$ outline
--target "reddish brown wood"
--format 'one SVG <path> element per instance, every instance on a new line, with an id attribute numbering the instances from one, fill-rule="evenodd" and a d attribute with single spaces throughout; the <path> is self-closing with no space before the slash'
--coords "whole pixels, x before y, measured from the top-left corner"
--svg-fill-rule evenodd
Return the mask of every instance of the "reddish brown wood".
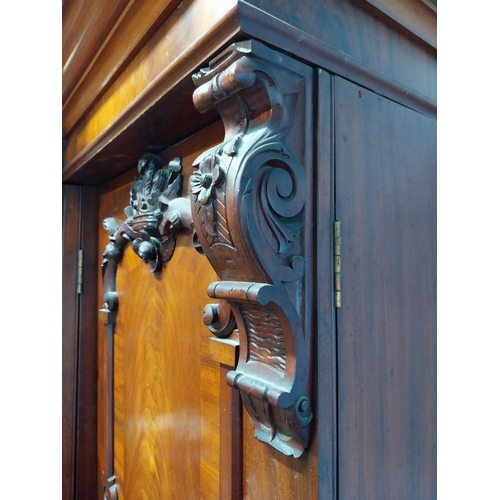
<path id="1" fill-rule="evenodd" d="M 98 204 L 97 191 L 92 188 L 82 188 L 75 186 L 63 186 L 63 295 L 64 301 L 62 339 L 63 360 L 62 371 L 62 431 L 63 499 L 83 500 L 97 494 L 97 471 L 96 467 L 97 445 L 97 376 L 96 311 L 97 285 L 93 271 L 96 265 L 97 249 L 97 212 Z M 83 261 L 84 277 L 82 293 L 77 293 L 78 250 L 83 248 Z"/>
<path id="2" fill-rule="evenodd" d="M 82 188 L 81 246 L 84 250 L 83 259 L 83 281 L 79 307 L 79 338 L 78 361 L 78 400 L 76 458 L 76 500 L 86 500 L 95 496 L 98 491 L 97 446 L 97 313 L 98 306 L 97 288 L 97 276 L 94 271 L 100 261 L 98 253 L 98 218 L 99 200 L 97 188 L 87 187 Z"/>
<path id="3" fill-rule="evenodd" d="M 204 310 L 203 319 L 204 323 L 214 335 L 221 338 L 228 337 L 236 327 L 236 322 L 232 311 L 229 305 L 226 301 L 220 301 L 216 304 L 207 304 Z"/>
<path id="4" fill-rule="evenodd" d="M 266 242 L 253 236 L 270 219 L 240 212 L 234 221 L 258 220 L 249 238 L 230 237 L 239 254 L 235 262 L 223 254 L 222 285 L 211 286 L 212 299 L 204 295 L 208 285 L 218 279 L 204 258 L 193 250 L 189 234 L 182 235 L 163 275 L 152 273 L 129 247 L 117 275 L 124 311 L 115 339 L 115 355 L 107 362 L 103 328 L 99 331 L 101 416 L 99 420 L 99 470 L 103 472 L 106 417 L 102 407 L 105 384 L 112 383 L 114 416 L 109 416 L 117 430 L 110 462 L 118 477 L 122 498 L 232 498 L 425 499 L 435 497 L 435 391 L 434 296 L 427 284 L 433 269 L 433 156 L 435 103 L 436 51 L 423 40 L 432 33 L 433 15 L 408 16 L 408 8 L 420 0 L 404 1 L 404 17 L 386 7 L 403 7 L 399 0 L 278 1 L 242 0 L 225 4 L 194 0 L 182 4 L 134 58 L 130 53 L 136 33 L 115 31 L 120 41 L 105 61 L 96 60 L 65 110 L 65 124 L 72 122 L 63 177 L 77 183 L 100 185 L 112 179 L 102 192 L 103 216 L 122 218 L 134 173 L 127 173 L 144 151 L 156 153 L 169 147 L 163 162 L 179 155 L 190 174 L 197 170 L 194 186 L 201 205 L 207 206 L 228 177 L 215 173 L 215 158 L 226 159 L 234 167 L 259 133 L 282 133 L 275 97 L 288 96 L 282 109 L 292 109 L 289 131 L 278 138 L 306 172 L 292 177 L 305 179 L 307 203 L 294 222 L 305 222 L 293 244 L 306 259 L 303 290 L 287 281 L 284 292 L 295 299 L 296 320 L 280 294 L 263 287 L 249 300 L 255 282 L 279 288 L 283 281 L 274 274 L 279 265 L 269 263 Z M 244 411 L 242 430 L 237 426 L 235 391 L 223 383 L 224 370 L 214 358 L 232 358 L 226 345 L 215 350 L 201 319 L 205 305 L 229 298 L 242 330 L 275 316 L 287 338 L 294 338 L 298 324 L 309 337 L 313 370 L 307 376 L 313 416 L 309 446 L 296 460 L 254 439 L 252 417 Z M 229 40 L 250 35 L 281 51 L 280 55 L 262 47 L 252 55 L 266 68 L 259 75 L 226 73 L 197 103 L 201 110 L 216 108 L 200 116 L 191 101 L 193 86 L 188 75 L 221 53 Z M 332 305 L 332 223 L 336 216 L 343 221 L 343 305 L 337 314 Z M 234 112 L 241 112 L 249 128 L 241 143 L 226 142 L 220 129 L 181 143 L 187 136 L 218 120 L 218 110 L 228 126 L 226 140 L 242 133 Z M 73 398 L 63 425 L 79 426 L 72 391 L 81 383 L 68 355 L 63 360 L 67 375 L 62 393 Z M 92 440 L 79 442 L 70 437 L 62 447 L 68 458 L 89 456 Z M 209 247 L 220 244 L 218 223 L 211 226 L 208 211 L 201 217 Z M 90 470 L 84 465 L 76 477 L 64 476 L 66 490 L 78 491 L 80 479 Z M 201 153 L 223 142 L 229 149 L 200 158 L 195 169 L 190 166 Z M 81 339 L 64 337 L 63 350 L 72 353 Z M 152 0 L 127 4 L 151 15 Z M 196 422 L 196 433 L 179 431 L 178 421 Z M 243 97 L 247 109 L 225 99 L 224 92 Z M 283 240 L 271 231 L 266 234 L 279 250 Z M 245 278 L 231 273 L 246 259 Z M 275 300 L 264 306 L 258 296 L 262 290 Z M 115 364 L 114 379 L 103 376 L 111 360 Z M 241 430 L 242 451 L 235 450 L 233 438 Z M 242 349 L 245 365 L 252 353 L 247 341 Z M 70 290 L 65 321 L 74 313 Z M 336 84 L 326 70 L 350 80 Z M 287 183 L 284 175 L 275 182 L 279 190 Z M 264 353 L 265 365 L 277 361 Z M 149 20 L 141 17 L 137 25 L 144 27 Z M 252 375 L 269 380 L 262 370 Z M 176 265 L 191 271 L 177 274 Z M 311 67 L 292 62 L 294 56 Z M 323 68 L 313 79 L 314 66 Z"/>
<path id="5" fill-rule="evenodd" d="M 78 111 L 79 126 L 73 127 L 68 139 L 67 160 L 62 179 L 78 183 L 100 184 L 131 167 L 138 156 L 150 146 L 152 152 L 158 152 L 211 123 L 215 116 L 195 119 L 189 97 L 192 85 L 184 79 L 227 42 L 247 36 L 253 36 L 325 69 L 332 71 L 414 109 L 435 116 L 436 112 L 435 70 L 436 54 L 432 47 L 416 42 L 410 31 L 398 29 L 392 19 L 380 13 L 376 17 L 370 4 L 344 1 L 322 6 L 317 2 L 311 10 L 299 2 L 269 4 L 241 1 L 231 9 L 200 38 L 192 39 L 175 35 L 176 26 L 184 26 L 183 33 L 196 33 L 201 27 L 200 19 L 211 19 L 210 3 L 202 0 L 189 8 L 189 12 L 177 9 L 140 53 L 123 70 L 113 85 L 85 113 Z M 91 94 L 106 79 L 99 76 L 97 84 L 87 86 Z M 178 86 L 189 85 L 184 97 Z M 165 54 L 175 54 L 175 58 L 164 60 Z M 76 99 L 75 106 L 83 105 L 84 100 Z M 69 116 L 69 107 L 63 114 Z"/>
<path id="6" fill-rule="evenodd" d="M 332 255 L 334 255 L 332 230 L 335 218 L 335 166 L 334 162 L 335 140 L 334 129 L 335 117 L 334 110 L 333 77 L 320 69 L 317 74 L 318 87 L 317 126 L 316 205 L 316 227 L 324 229 L 316 233 L 315 259 L 317 276 L 316 282 L 317 312 L 316 326 L 317 336 L 316 342 L 317 356 L 318 422 L 317 426 L 318 440 L 318 456 L 321 457 L 318 463 L 318 498 L 337 498 L 337 395 L 336 314 L 333 301 L 334 295 L 332 288 L 334 272 Z"/>
<path id="7" fill-rule="evenodd" d="M 315 428 L 313 426 L 310 445 L 299 458 L 288 457 L 271 447 L 265 446 L 253 437 L 251 416 L 244 410 L 243 420 L 243 499 L 281 500 L 300 499 L 308 500 L 321 498 L 318 494 L 318 452 Z"/>
<path id="8" fill-rule="evenodd" d="M 316 2 L 312 11 L 305 2 L 285 3 L 248 2 L 241 0 L 239 4 L 241 29 L 250 36 L 263 40 L 305 61 L 344 77 L 406 106 L 433 117 L 436 117 L 436 51 L 426 45 L 420 46 L 403 34 L 397 33 L 385 22 L 372 16 L 365 8 L 348 0 L 322 5 Z"/>
<path id="9" fill-rule="evenodd" d="M 308 47 L 313 38 L 328 46 L 331 57 L 337 59 L 337 54 L 343 56 L 348 61 L 355 62 L 373 71 L 373 75 L 381 75 L 436 103 L 436 50 L 423 42 L 419 44 L 407 34 L 394 29 L 381 19 L 370 12 L 365 1 L 339 0 L 332 3 L 328 0 L 317 0 L 313 4 L 296 0 L 269 2 L 265 0 L 241 0 L 242 6 L 252 5 L 275 20 L 269 19 L 269 25 L 265 27 L 265 38 L 284 49 L 297 54 L 296 49 L 302 54 L 301 43 Z M 248 8 L 241 20 L 242 30 L 256 37 L 259 26 L 252 24 L 246 25 L 246 15 L 251 16 Z M 303 34 L 303 38 L 293 41 L 293 37 L 298 35 L 294 28 Z M 313 52 L 305 58 L 313 61 L 318 55 Z M 290 35 L 286 35 L 286 26 L 292 27 Z M 260 25 L 259 34 L 263 34 L 264 25 Z M 261 14 L 261 21 L 267 16 Z M 259 15 L 257 10 L 253 15 Z"/>
<path id="10" fill-rule="evenodd" d="M 137 136 L 132 135 L 118 146 L 114 140 L 141 118 L 150 107 L 159 105 L 158 101 L 169 93 L 169 105 L 161 108 L 161 119 L 153 124 L 153 128 L 170 116 L 170 107 L 179 107 L 171 93 L 190 76 L 195 68 L 200 65 L 222 45 L 232 39 L 237 33 L 237 18 L 235 14 L 235 0 L 214 3 L 209 0 L 196 0 L 190 3 L 184 1 L 122 72 L 113 84 L 98 100 L 79 122 L 69 135 L 63 179 L 81 183 L 83 179 L 72 176 L 84 165 L 98 163 L 102 168 L 102 150 L 110 146 L 114 151 L 112 158 L 107 155 L 104 164 L 110 168 L 122 167 L 118 174 L 133 166 L 133 160 L 123 165 L 123 146 L 130 146 L 144 136 L 148 139 L 140 144 L 140 155 L 145 151 L 158 152 L 200 129 L 204 126 L 194 127 L 185 114 L 180 113 L 179 118 L 171 122 L 166 134 L 161 136 L 161 142 L 157 142 L 150 136 L 151 130 L 143 125 L 136 128 Z M 177 134 L 179 128 L 184 129 L 184 134 Z M 105 179 L 113 178 L 112 174 Z"/>
<path id="11" fill-rule="evenodd" d="M 216 277 L 205 259 L 194 250 L 189 232 L 178 234 L 178 243 L 170 261 L 165 265 L 161 273 L 150 273 L 149 267 L 134 253 L 131 245 L 126 248 L 117 270 L 117 289 L 120 293 L 120 305 L 114 337 L 113 471 L 116 475 L 120 500 L 137 498 L 143 490 L 150 499 L 197 497 L 199 492 L 207 492 L 209 498 L 218 498 L 219 492 L 219 366 L 202 354 L 209 334 L 200 319 L 207 297 L 201 292 Z M 130 183 L 105 190 L 101 198 L 101 216 L 119 217 L 129 200 Z M 165 158 L 179 155 L 186 164 L 186 174 L 193 172 L 191 165 L 197 154 L 196 148 L 209 146 L 214 129 L 172 149 Z M 106 409 L 106 333 L 101 325 L 100 442 L 105 441 L 107 436 Z M 208 476 L 207 468 L 211 466 L 213 453 L 212 441 L 217 447 L 216 464 Z M 106 469 L 106 448 L 101 446 L 99 459 Z M 107 240 L 104 228 L 101 232 L 101 246 Z M 208 388 L 212 379 L 217 382 Z M 188 187 L 185 179 L 184 190 Z"/>
<path id="12" fill-rule="evenodd" d="M 229 371 L 234 370 L 235 364 L 228 366 L 220 364 L 220 413 L 221 417 L 220 427 L 221 431 L 220 452 L 220 500 L 238 500 L 242 498 L 243 482 L 242 459 L 242 407 L 241 398 L 239 392 L 227 385 L 226 380 Z"/>
<path id="13" fill-rule="evenodd" d="M 116 2 L 85 1 L 78 0 L 67 3 L 63 9 L 63 111 L 63 134 L 67 135 L 87 110 L 113 83 L 119 76 L 126 66 L 143 47 L 160 26 L 179 5 L 180 0 L 132 0 Z M 71 23 L 65 20 L 71 16 Z M 65 44 L 65 34 L 69 40 Z"/>
<path id="14" fill-rule="evenodd" d="M 162 264 L 170 260 L 175 248 L 176 235 L 183 229 L 192 230 L 192 220 L 188 201 L 181 197 L 182 181 L 180 158 L 175 158 L 170 161 L 167 169 L 163 169 L 161 156 L 146 153 L 138 162 L 139 175 L 131 187 L 129 204 L 124 211 L 127 219 L 123 222 L 111 217 L 104 220 L 104 225 L 110 234 L 110 242 L 106 247 L 103 259 L 103 277 L 105 285 L 105 299 L 107 304 L 106 294 L 113 294 L 113 302 L 118 300 L 115 293 L 115 277 L 109 275 L 116 272 L 116 265 L 121 259 L 125 247 L 130 241 L 134 250 L 145 262 L 149 263 L 152 272 L 161 270 Z M 112 271 L 108 272 L 108 264 L 114 261 Z"/>
<path id="15" fill-rule="evenodd" d="M 437 49 L 437 23 L 436 6 L 429 0 L 366 0 L 366 3 L 370 4 L 386 16 L 433 47 Z"/>
<path id="16" fill-rule="evenodd" d="M 62 294 L 63 298 L 62 337 L 62 499 L 67 500 L 74 500 L 75 476 L 76 421 L 77 401 L 77 369 L 78 343 L 78 300 L 76 292 L 80 220 L 80 189 L 75 186 L 63 186 L 63 281 Z"/>
<path id="17" fill-rule="evenodd" d="M 337 310 L 338 325 L 339 499 L 365 498 L 371 500 L 436 499 L 436 138 L 435 121 L 396 104 L 340 78 L 335 78 L 336 217 L 342 221 L 342 241 L 343 293 L 342 308 Z"/>
<path id="18" fill-rule="evenodd" d="M 104 134 L 102 142 L 96 143 L 96 149 L 88 151 L 81 160 L 83 168 L 70 162 L 63 168 L 63 178 L 75 183 L 97 185 L 110 181 L 130 170 L 136 163 L 138 158 L 146 151 L 158 153 L 176 144 L 192 134 L 217 121 L 219 117 L 215 112 L 201 117 L 192 104 L 193 86 L 190 75 L 177 84 L 169 94 L 160 100 L 157 105 L 144 112 L 137 120 L 130 124 L 121 122 L 123 116 L 118 118 L 113 124 L 119 130 L 123 129 L 114 140 L 109 140 Z M 165 113 L 165 108 L 169 110 L 168 114 Z"/>
<path id="19" fill-rule="evenodd" d="M 213 298 L 226 300 L 233 310 L 240 336 L 240 356 L 237 368 L 228 374 L 227 383 L 240 390 L 246 409 L 253 417 L 255 437 L 270 444 L 286 455 L 300 456 L 309 442 L 311 374 L 310 293 L 311 277 L 310 273 L 311 209 L 306 203 L 311 189 L 311 178 L 301 161 L 310 158 L 304 131 L 311 119 L 306 104 L 312 88 L 302 81 L 311 83 L 312 75 L 308 68 L 279 56 L 266 49 L 258 44 L 245 42 L 231 47 L 193 78 L 198 87 L 192 99 L 201 113 L 215 108 L 224 120 L 226 136 L 222 144 L 200 156 L 196 163 L 200 169 L 191 176 L 192 206 L 197 237 L 205 254 L 222 280 L 209 286 L 208 294 Z"/>
<path id="20" fill-rule="evenodd" d="M 134 2 L 129 0 L 118 2 L 101 2 L 97 0 L 84 1 L 80 0 L 68 0 L 63 4 L 62 13 L 62 98 L 64 103 L 86 71 L 122 13 Z"/>
<path id="21" fill-rule="evenodd" d="M 221 428 L 220 399 L 221 395 L 220 382 L 220 362 L 211 349 L 214 343 L 210 337 L 203 339 L 200 374 L 201 408 L 200 415 L 201 421 L 200 458 L 199 471 L 200 481 L 199 485 L 200 499 L 216 499 L 220 497 L 220 474 L 221 452 L 221 441 L 223 432 Z"/>

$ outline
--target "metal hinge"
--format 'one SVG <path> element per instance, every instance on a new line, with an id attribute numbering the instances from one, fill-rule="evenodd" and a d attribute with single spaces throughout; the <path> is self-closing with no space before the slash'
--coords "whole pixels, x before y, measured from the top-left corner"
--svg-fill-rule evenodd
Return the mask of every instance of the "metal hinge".
<path id="1" fill-rule="evenodd" d="M 77 294 L 81 294 L 82 293 L 83 281 L 83 253 L 84 253 L 83 249 L 79 249 L 78 252 L 78 258 L 77 279 Z"/>
<path id="2" fill-rule="evenodd" d="M 337 309 L 341 307 L 341 225 L 340 221 L 334 221 L 334 305 Z"/>

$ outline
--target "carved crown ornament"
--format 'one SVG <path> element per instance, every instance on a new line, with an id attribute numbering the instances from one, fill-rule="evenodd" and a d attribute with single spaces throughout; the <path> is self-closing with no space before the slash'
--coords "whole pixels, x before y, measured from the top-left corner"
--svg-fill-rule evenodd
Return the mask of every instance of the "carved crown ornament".
<path id="1" fill-rule="evenodd" d="M 227 375 L 227 383 L 239 390 L 245 407 L 252 418 L 255 436 L 287 455 L 300 456 L 309 443 L 309 427 L 312 417 L 310 398 L 311 330 L 307 315 L 310 299 L 309 279 L 306 272 L 310 265 L 310 257 L 307 253 L 307 232 L 310 226 L 310 211 L 306 203 L 311 177 L 292 149 L 299 150 L 300 130 L 294 130 L 298 103 L 303 101 L 304 77 L 258 55 L 253 42 L 241 42 L 232 46 L 192 78 L 197 88 L 193 96 L 194 105 L 202 113 L 215 108 L 223 119 L 226 133 L 223 143 L 199 156 L 193 165 L 199 168 L 190 178 L 193 222 L 199 245 L 222 281 L 209 285 L 208 296 L 228 304 L 239 332 L 240 355 L 237 367 Z M 221 331 L 217 305 L 208 304 L 203 320 L 215 334 L 230 334 L 230 328 Z"/>
<path id="2" fill-rule="evenodd" d="M 152 154 L 146 154 L 139 160 L 138 167 L 139 174 L 132 186 L 130 192 L 130 205 L 126 207 L 124 211 L 127 218 L 124 223 L 112 218 L 104 219 L 104 226 L 110 233 L 110 242 L 106 248 L 103 266 L 112 258 L 122 254 L 126 245 L 131 242 L 135 253 L 149 265 L 152 272 L 160 270 L 163 263 L 167 262 L 171 257 L 175 248 L 175 238 L 177 233 L 184 228 L 192 230 L 192 223 L 189 202 L 181 196 L 182 182 L 180 158 L 176 158 L 170 162 L 167 169 L 162 169 L 162 161 L 159 156 Z"/>

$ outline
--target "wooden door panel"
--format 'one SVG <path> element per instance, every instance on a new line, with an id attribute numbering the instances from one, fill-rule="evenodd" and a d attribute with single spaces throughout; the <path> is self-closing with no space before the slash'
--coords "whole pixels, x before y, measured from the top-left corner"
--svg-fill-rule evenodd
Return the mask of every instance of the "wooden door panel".
<path id="1" fill-rule="evenodd" d="M 435 498 L 436 492 L 436 267 L 436 150 L 435 121 L 340 78 L 335 79 L 336 216 L 342 224 L 342 307 L 337 310 L 338 321 L 339 495 L 340 500 L 362 499 L 373 500 L 415 500 Z"/>
<path id="2" fill-rule="evenodd" d="M 120 500 L 180 498 L 200 498 L 200 491 L 206 491 L 210 498 L 218 498 L 219 428 L 219 364 L 203 355 L 204 345 L 211 334 L 202 322 L 203 309 L 208 300 L 205 289 L 217 278 L 205 257 L 195 251 L 189 231 L 179 234 L 173 256 L 160 273 L 151 273 L 149 267 L 136 255 L 131 247 L 127 247 L 117 272 L 117 286 L 120 302 L 116 326 L 114 353 L 114 464 Z M 123 210 L 128 204 L 132 173 L 107 187 L 101 197 L 100 220 L 112 216 L 124 220 Z M 187 181 L 193 170 L 191 164 L 199 152 L 212 144 L 214 133 L 219 139 L 220 127 L 203 132 L 185 144 L 166 153 L 167 161 L 179 155 L 183 165 L 184 185 L 183 193 L 187 193 Z M 105 330 L 100 325 L 100 404 L 103 405 L 105 366 Z M 216 463 L 216 477 L 208 477 L 203 472 L 211 462 Z M 104 248 L 108 240 L 108 233 L 101 229 L 100 248 Z M 100 458 L 102 471 L 104 449 L 101 445 Z M 102 417 L 99 435 L 104 435 Z M 206 394 L 216 394 L 215 400 Z M 209 450 L 209 457 L 202 456 Z"/>
<path id="3" fill-rule="evenodd" d="M 201 321 L 201 313 L 207 299 L 197 291 L 198 283 L 210 282 L 215 278 L 201 255 L 189 251 L 189 235 L 182 235 L 171 261 L 165 268 L 160 279 L 138 260 L 131 248 L 127 250 L 117 284 L 119 290 L 124 290 L 117 326 L 115 368 L 115 445 L 117 449 L 116 470 L 127 486 L 125 498 L 140 498 L 142 489 L 147 492 L 147 498 L 165 498 L 166 493 L 173 498 L 194 498 L 199 490 L 199 467 L 201 440 L 201 338 L 208 335 Z M 119 463 L 118 443 L 122 443 L 123 463 Z"/>

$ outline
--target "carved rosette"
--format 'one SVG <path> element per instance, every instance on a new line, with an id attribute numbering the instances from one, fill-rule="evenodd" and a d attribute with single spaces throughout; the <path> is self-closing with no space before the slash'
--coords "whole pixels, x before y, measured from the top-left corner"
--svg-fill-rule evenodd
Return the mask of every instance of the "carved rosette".
<path id="1" fill-rule="evenodd" d="M 225 123 L 226 137 L 222 144 L 202 154 L 193 164 L 199 168 L 191 178 L 193 224 L 202 250 L 222 280 L 209 286 L 208 296 L 228 303 L 236 321 L 240 339 L 240 356 L 236 369 L 228 374 L 227 383 L 239 390 L 246 409 L 253 419 L 255 436 L 287 455 L 300 456 L 309 443 L 309 427 L 312 417 L 310 401 L 311 334 L 303 313 L 310 295 L 305 277 L 306 263 L 305 241 L 306 209 L 306 169 L 293 153 L 286 138 L 293 127 L 295 113 L 302 83 L 298 75 L 292 75 L 280 90 L 281 80 L 274 77 L 272 68 L 253 54 L 250 41 L 234 45 L 193 78 L 197 88 L 192 99 L 200 113 L 216 108 Z"/>

